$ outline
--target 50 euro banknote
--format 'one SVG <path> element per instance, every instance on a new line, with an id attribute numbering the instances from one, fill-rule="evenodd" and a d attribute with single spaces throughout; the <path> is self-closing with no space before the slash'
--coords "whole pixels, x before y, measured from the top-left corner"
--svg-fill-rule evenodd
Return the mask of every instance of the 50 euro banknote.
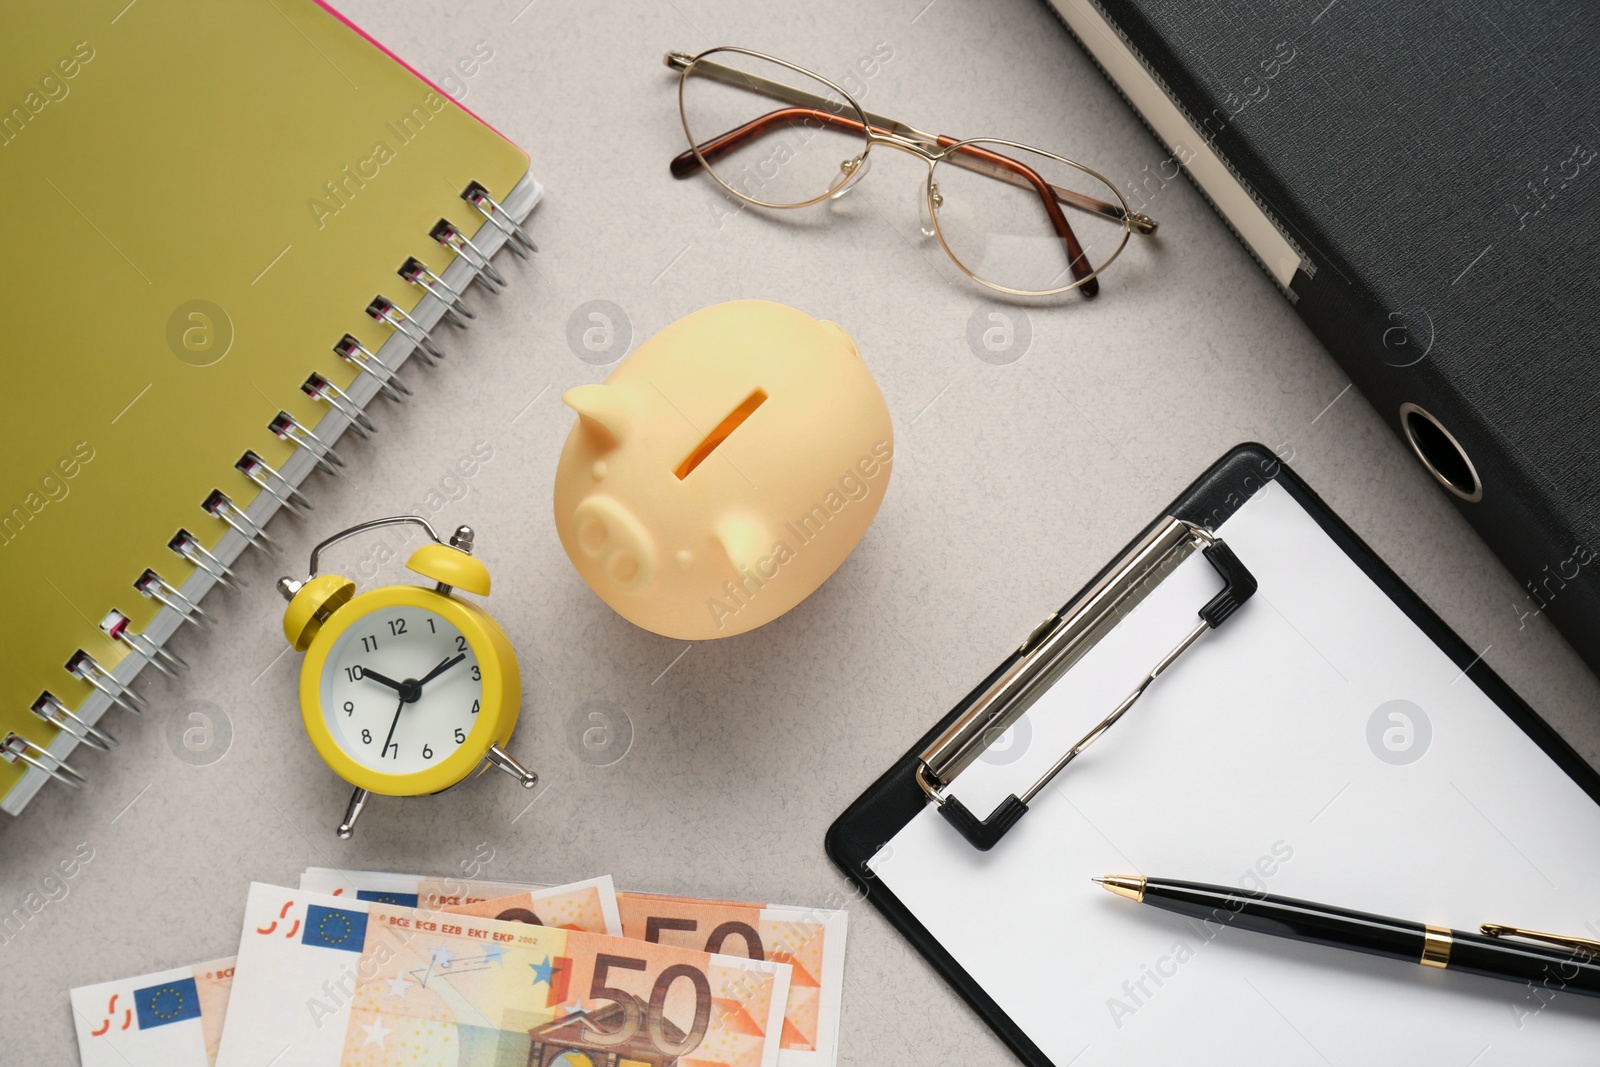
<path id="1" fill-rule="evenodd" d="M 231 957 L 73 989 L 70 996 L 82 1067 L 209 1067 L 216 1062 L 236 961 Z"/>
<path id="2" fill-rule="evenodd" d="M 72 990 L 71 1003 L 83 1067 L 214 1067 L 226 1015 L 236 960 L 232 957 Z M 549 917 L 550 924 L 596 933 L 621 934 L 617 900 L 609 876 L 554 887 L 543 887 L 527 895 L 519 886 L 495 887 L 504 893 L 520 888 L 529 898 L 526 906 Z M 362 889 L 340 881 L 332 869 L 319 877 L 330 884 L 330 892 L 347 893 L 369 902 L 406 905 L 417 900 L 420 891 L 430 910 L 476 898 L 448 879 L 407 879 L 404 876 L 376 875 L 361 878 Z"/>
<path id="3" fill-rule="evenodd" d="M 827 1067 L 835 1062 L 841 1013 L 847 912 L 839 910 L 700 899 L 657 894 L 618 892 L 622 935 L 634 939 L 791 964 L 793 975 L 785 1007 L 779 1067 Z M 366 872 L 341 872 L 312 868 L 302 876 L 301 887 L 361 894 L 397 890 L 415 894 L 421 905 L 501 920 L 550 923 L 547 913 L 534 898 L 540 890 L 527 884 Z"/>
<path id="4" fill-rule="evenodd" d="M 236 971 L 217 1067 L 499 1067 L 506 1064 L 675 1064 L 679 1067 L 775 1067 L 790 967 L 555 927 L 462 916 L 255 884 L 251 885 Z"/>
<path id="5" fill-rule="evenodd" d="M 518 894 L 532 894 L 525 906 L 527 914 L 510 917 L 516 920 L 572 929 L 623 936 L 617 897 L 610 875 L 558 886 L 362 871 L 349 871 L 314 866 L 303 871 L 298 885 L 302 890 L 430 911 Z"/>
<path id="6" fill-rule="evenodd" d="M 788 964 L 792 970 L 780 1041 L 779 1067 L 827 1067 L 835 1061 L 842 994 L 844 941 L 847 912 L 691 898 L 624 891 L 617 894 L 624 936 L 641 941 Z M 537 890 L 496 899 L 445 906 L 442 912 L 516 921 L 536 908 Z"/>

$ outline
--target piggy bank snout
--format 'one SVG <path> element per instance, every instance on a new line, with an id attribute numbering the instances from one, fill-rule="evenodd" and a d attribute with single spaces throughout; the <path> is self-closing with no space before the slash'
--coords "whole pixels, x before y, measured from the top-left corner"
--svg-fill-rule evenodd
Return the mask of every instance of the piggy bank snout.
<path id="1" fill-rule="evenodd" d="M 581 555 L 592 561 L 594 570 L 608 583 L 623 592 L 638 592 L 648 588 L 654 576 L 657 561 L 654 540 L 632 511 L 613 497 L 597 494 L 584 498 L 573 511 L 572 524 L 574 539 Z"/>

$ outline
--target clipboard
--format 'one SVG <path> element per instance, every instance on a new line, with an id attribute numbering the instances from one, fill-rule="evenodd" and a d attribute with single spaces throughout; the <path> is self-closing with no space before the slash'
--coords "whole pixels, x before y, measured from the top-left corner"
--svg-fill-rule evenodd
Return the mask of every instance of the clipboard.
<path id="1" fill-rule="evenodd" d="M 1137 757 L 1162 751 L 1162 734 L 1183 735 L 1203 763 L 1234 727 L 1272 731 L 1272 716 L 1233 723 L 1263 678 L 1321 641 L 1345 684 L 1323 687 L 1309 670 L 1301 692 L 1321 710 L 1283 713 L 1286 731 L 1323 739 L 1312 750 L 1284 754 L 1276 782 L 1338 783 L 1323 771 L 1350 767 L 1351 781 L 1306 822 L 1301 844 L 1261 839 L 1259 862 L 1228 869 L 1272 892 L 1455 925 L 1538 916 L 1546 929 L 1571 929 L 1600 922 L 1600 907 L 1584 902 L 1600 864 L 1583 856 L 1600 836 L 1600 777 L 1274 455 L 1259 444 L 1243 444 L 1220 458 L 1058 612 L 1053 613 L 843 813 L 826 835 L 827 854 L 1023 1061 L 1041 1067 L 1123 1061 L 1175 1062 L 1160 1031 L 1208 1017 L 1182 998 L 1210 998 L 1202 1012 L 1242 1015 L 1219 1025 L 1293 1028 L 1300 1043 L 1273 1050 L 1278 1063 L 1373 1058 L 1368 1037 L 1393 1056 L 1414 1036 L 1426 1052 L 1411 1061 L 1452 1062 L 1439 1043 L 1475 1041 L 1501 1015 L 1516 1022 L 1513 1062 L 1593 1038 L 1600 1008 L 1574 995 L 1523 1005 L 1530 994 L 1511 983 L 1411 974 L 1421 969 L 1230 931 L 1215 938 L 1119 903 L 1088 884 L 1087 874 L 1133 873 L 1224 882 L 1205 865 L 1206 807 L 1220 806 L 1219 822 L 1270 822 L 1275 804 L 1292 811 L 1296 798 L 1244 797 L 1238 781 L 1208 783 L 1202 768 L 1175 763 L 1186 790 L 1162 845 L 1109 852 L 1149 870 L 1072 869 L 1072 851 L 1101 849 L 1086 829 L 1075 846 L 1059 829 L 1098 818 L 1100 838 L 1134 841 L 1173 800 L 1151 800 L 1163 783 L 1140 783 Z M 1026 994 L 997 991 L 1013 966 L 1027 969 L 1053 937 L 1064 962 L 1052 976 L 1063 1005 L 1085 1004 L 1096 986 L 1072 990 L 1079 970 L 1131 976 L 1122 988 L 1102 981 L 1109 1024 L 1083 1009 L 1085 1041 L 1064 1038 Z M 1351 652 L 1377 640 L 1404 647 L 1438 721 L 1385 720 L 1373 698 L 1403 674 L 1363 690 L 1363 671 L 1385 667 Z M 1445 1038 L 1351 1026 L 1322 1017 L 1294 994 L 1325 981 L 1315 992 L 1333 1006 L 1375 997 L 1399 998 L 1422 1025 L 1446 1019 Z M 1061 899 L 1094 919 L 1080 927 L 1097 947 L 1072 960 L 1075 939 L 1014 917 L 1038 870 L 1060 881 Z M 1127 708 L 1051 703 L 1078 670 L 1116 673 L 1122 685 L 1095 680 L 1102 697 L 1135 687 Z M 1145 807 L 1116 828 L 1089 803 L 1127 786 Z M 1254 632 L 1284 640 L 1270 660 L 1218 674 Z M 1125 941 L 1159 948 L 1162 938 L 1191 946 L 1190 958 L 1150 955 L 1109 964 Z M 1181 1040 L 1202 1060 L 1221 1062 L 1228 1034 L 1188 1032 Z M 1359 817 L 1388 804 L 1402 822 L 1411 802 L 1426 826 L 1362 827 Z M 1207 595 L 1231 604 L 1218 625 L 1155 615 L 1208 608 Z M 1123 635 L 1159 625 L 1188 643 L 1146 640 L 1142 661 Z M 1292 590 L 1296 540 L 1317 564 L 1308 590 Z M 1232 558 L 1202 582 L 1192 560 L 1216 543 Z M 984 927 L 1009 930 L 1004 965 L 984 955 Z M 1388 746 L 1431 729 L 1434 761 Z M 987 911 L 963 921 L 951 897 L 995 897 Z M 1070 729 L 1053 723 L 1056 747 L 1039 752 L 1050 715 L 1080 717 Z M 1313 619 L 1302 605 L 1325 596 L 1332 618 Z M 1546 806 L 1537 819 L 1516 806 L 1525 792 Z M 1029 724 L 1034 750 L 1017 758 L 1018 729 Z M 1318 625 L 1350 636 L 1350 649 L 1317 634 Z M 1468 880 L 1474 862 L 1507 873 Z M 1462 848 L 1475 858 L 1457 869 L 1447 849 Z M 1188 586 L 1183 599 L 1159 591 L 1170 581 Z M 1056 775 L 1052 789 L 1036 788 L 1040 769 Z M 1444 853 L 1430 857 L 1425 842 L 1435 833 Z M 1366 722 L 1366 743 L 1344 735 Z M 1498 769 L 1520 777 L 1496 785 Z"/>

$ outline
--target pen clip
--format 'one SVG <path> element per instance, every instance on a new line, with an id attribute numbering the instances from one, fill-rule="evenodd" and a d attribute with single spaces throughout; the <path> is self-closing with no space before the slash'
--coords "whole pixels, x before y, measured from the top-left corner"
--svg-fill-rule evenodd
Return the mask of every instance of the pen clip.
<path id="1" fill-rule="evenodd" d="M 1496 924 L 1481 924 L 1480 929 L 1485 936 L 1497 938 L 1516 938 L 1545 943 L 1577 950 L 1591 957 L 1600 957 L 1600 940 L 1553 934 Z"/>

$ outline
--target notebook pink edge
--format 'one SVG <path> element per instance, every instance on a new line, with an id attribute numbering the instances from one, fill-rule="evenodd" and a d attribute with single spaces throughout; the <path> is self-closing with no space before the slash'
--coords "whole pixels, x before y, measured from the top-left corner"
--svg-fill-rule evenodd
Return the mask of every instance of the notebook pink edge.
<path id="1" fill-rule="evenodd" d="M 325 0 L 312 0 L 319 6 L 347 27 L 356 33 L 414 76 L 437 91 L 444 97 L 501 138 L 526 153 L 508 137 L 470 109 L 459 102 L 446 90 L 420 72 Z"/>

